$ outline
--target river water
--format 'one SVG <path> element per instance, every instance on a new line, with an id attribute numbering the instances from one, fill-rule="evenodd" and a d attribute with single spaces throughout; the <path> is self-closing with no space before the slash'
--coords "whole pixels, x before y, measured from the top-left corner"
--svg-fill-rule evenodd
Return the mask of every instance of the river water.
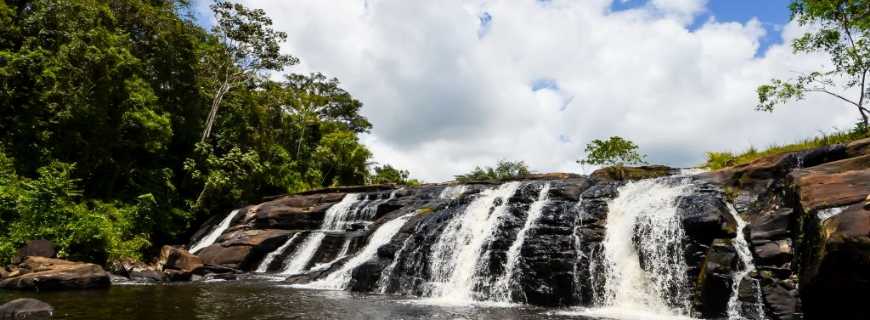
<path id="1" fill-rule="evenodd" d="M 33 292 L 0 291 L 0 304 L 19 297 L 37 298 L 50 304 L 55 308 L 55 319 L 74 320 L 127 320 L 200 319 L 204 320 L 329 319 L 402 319 L 406 320 L 423 319 L 444 319 L 448 320 L 465 319 L 495 319 L 500 320 L 523 319 L 591 319 L 582 317 L 559 315 L 560 310 L 518 306 L 502 307 L 469 306 L 465 307 L 429 305 L 421 303 L 418 299 L 365 294 L 356 294 L 343 291 L 313 290 L 293 288 L 274 282 L 259 280 L 242 280 L 237 281 L 159 285 L 115 285 L 109 289 L 99 290 L 33 293 Z"/>

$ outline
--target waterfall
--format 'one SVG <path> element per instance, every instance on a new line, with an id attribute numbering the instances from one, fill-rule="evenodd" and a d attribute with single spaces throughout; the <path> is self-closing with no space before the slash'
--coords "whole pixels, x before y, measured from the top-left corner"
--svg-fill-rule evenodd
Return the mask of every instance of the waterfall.
<path id="1" fill-rule="evenodd" d="M 303 287 L 325 289 L 334 289 L 338 290 L 346 288 L 352 279 L 352 271 L 366 262 L 374 258 L 377 254 L 378 249 L 390 242 L 395 235 L 399 232 L 402 227 L 415 213 L 411 213 L 385 223 L 376 230 L 372 235 L 369 241 L 361 252 L 349 260 L 338 270 L 330 274 L 325 278 L 303 286 Z"/>
<path id="2" fill-rule="evenodd" d="M 326 235 L 324 232 L 312 232 L 298 247 L 294 252 L 294 253 L 287 258 L 287 262 L 280 274 L 285 275 L 292 275 L 301 273 L 305 271 L 306 267 L 317 251 Z"/>
<path id="3" fill-rule="evenodd" d="M 387 293 L 389 282 L 391 278 L 393 273 L 400 261 L 400 259 L 403 255 L 408 249 L 409 244 L 412 242 L 413 236 L 410 236 L 405 239 L 401 248 L 395 253 L 393 261 L 383 270 L 378 282 L 379 292 L 383 294 Z"/>
<path id="4" fill-rule="evenodd" d="M 489 275 L 479 275 L 479 263 L 484 246 L 491 237 L 501 216 L 506 212 L 508 200 L 521 185 L 517 181 L 501 184 L 500 188 L 483 191 L 480 196 L 470 203 L 462 215 L 453 218 L 449 223 L 434 245 L 430 258 L 430 270 L 432 277 L 432 282 L 427 289 L 428 296 L 436 298 L 436 302 L 452 304 L 465 304 L 475 300 L 474 291 L 475 283 Z"/>
<path id="5" fill-rule="evenodd" d="M 323 230 L 344 230 L 345 224 L 354 218 L 352 216 L 354 212 L 353 206 L 360 202 L 361 195 L 352 193 L 344 196 L 344 198 L 338 203 L 329 208 L 326 213 L 320 229 Z"/>
<path id="6" fill-rule="evenodd" d="M 296 233 L 291 237 L 282 245 L 274 251 L 269 253 L 264 259 L 261 263 L 255 271 L 259 273 L 264 273 L 268 271 L 268 267 L 274 260 L 277 256 L 281 254 L 293 243 L 294 243 L 301 233 Z"/>
<path id="7" fill-rule="evenodd" d="M 744 230 L 747 224 L 733 208 L 729 208 L 737 224 L 737 235 L 733 243 L 738 256 L 744 266 L 743 270 L 734 273 L 732 288 L 732 293 L 728 303 L 727 312 L 729 320 L 742 320 L 746 319 L 741 314 L 741 310 L 742 304 L 739 300 L 739 290 L 742 280 L 748 275 L 756 269 L 753 260 L 751 251 L 745 237 Z M 759 302 L 755 311 L 759 319 L 764 319 L 764 311 L 762 306 Z"/>
<path id="8" fill-rule="evenodd" d="M 448 186 L 443 189 L 439 195 L 439 199 L 454 199 L 458 198 L 467 191 L 467 186 L 463 185 L 458 185 L 454 186 Z"/>
<path id="9" fill-rule="evenodd" d="M 202 238 L 193 245 L 192 244 L 190 252 L 195 254 L 197 252 L 202 249 L 212 245 L 222 234 L 223 232 L 227 230 L 232 222 L 239 212 L 241 210 L 237 209 L 230 212 L 220 223 L 216 228 L 212 230 L 209 234 Z"/>
<path id="10" fill-rule="evenodd" d="M 544 208 L 549 201 L 548 195 L 550 188 L 550 184 L 546 183 L 541 189 L 536 201 L 531 204 L 524 226 L 519 232 L 517 238 L 512 244 L 507 253 L 507 260 L 504 273 L 496 282 L 494 288 L 495 292 L 493 294 L 496 301 L 501 302 L 511 302 L 511 295 L 512 289 L 518 286 L 515 277 L 517 276 L 516 269 L 521 258 L 521 250 L 530 230 L 537 222 L 543 214 Z"/>
<path id="11" fill-rule="evenodd" d="M 682 250 L 684 234 L 676 208 L 677 197 L 687 193 L 691 186 L 687 179 L 660 178 L 629 183 L 619 188 L 619 196 L 610 202 L 603 245 L 604 290 L 596 300 L 603 308 L 589 311 L 589 315 L 605 316 L 646 315 L 650 317 L 663 316 L 686 316 L 690 311 L 687 272 Z"/>
<path id="12" fill-rule="evenodd" d="M 324 270 L 330 268 L 331 266 L 345 257 L 349 254 L 350 248 L 353 239 L 346 239 L 343 244 L 342 248 L 335 257 L 334 259 L 328 262 L 319 264 L 310 269 L 313 271 L 318 270 Z"/>

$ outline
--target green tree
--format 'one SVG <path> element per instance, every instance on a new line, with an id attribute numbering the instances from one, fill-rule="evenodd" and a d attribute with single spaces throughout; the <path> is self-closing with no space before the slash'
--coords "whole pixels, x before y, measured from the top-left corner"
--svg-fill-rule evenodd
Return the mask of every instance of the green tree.
<path id="1" fill-rule="evenodd" d="M 830 69 L 816 71 L 801 75 L 791 80 L 774 79 L 771 83 L 757 87 L 758 101 L 757 110 L 772 112 L 777 106 L 791 101 L 804 99 L 806 93 L 822 93 L 833 97 L 853 107 L 860 114 L 861 120 L 858 127 L 862 131 L 868 130 L 868 116 L 870 112 L 865 105 L 868 96 L 867 75 L 870 70 L 870 43 L 868 37 L 870 26 L 870 1 L 862 0 L 796 0 L 791 3 L 792 16 L 803 26 L 814 26 L 813 30 L 792 41 L 793 52 L 809 54 L 823 53 L 830 57 L 833 65 Z"/>
<path id="2" fill-rule="evenodd" d="M 470 173 L 455 176 L 456 180 L 460 182 L 484 181 L 491 180 L 505 180 L 527 176 L 531 173 L 527 165 L 524 161 L 519 161 L 499 160 L 495 167 L 483 167 L 477 166 Z"/>
<path id="3" fill-rule="evenodd" d="M 286 40 L 286 33 L 276 31 L 271 28 L 273 22 L 262 9 L 250 9 L 240 4 L 222 0 L 217 0 L 210 6 L 218 21 L 212 30 L 213 35 L 218 38 L 222 45 L 211 47 L 217 49 L 208 53 L 209 62 L 204 69 L 212 80 L 213 98 L 210 111 L 202 135 L 201 141 L 205 142 L 211 134 L 214 123 L 223 98 L 230 90 L 247 82 L 262 77 L 262 72 L 269 70 L 282 71 L 285 67 L 298 63 L 298 58 L 280 53 L 280 44 Z"/>
<path id="4" fill-rule="evenodd" d="M 585 148 L 586 158 L 576 161 L 580 164 L 601 165 L 611 166 L 616 165 L 621 166 L 627 164 L 641 164 L 645 163 L 645 156 L 638 152 L 638 146 L 633 142 L 618 136 L 613 136 L 606 140 L 602 140 L 596 139 L 589 143 Z"/>
<path id="5" fill-rule="evenodd" d="M 370 184 L 389 184 L 412 185 L 419 185 L 420 181 L 416 179 L 410 179 L 410 171 L 398 169 L 388 164 L 386 164 L 379 166 L 374 166 L 368 180 Z"/>

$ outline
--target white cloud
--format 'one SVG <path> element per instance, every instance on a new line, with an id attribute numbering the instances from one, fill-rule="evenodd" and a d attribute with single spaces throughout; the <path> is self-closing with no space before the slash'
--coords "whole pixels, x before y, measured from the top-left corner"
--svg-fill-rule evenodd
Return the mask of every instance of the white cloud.
<path id="1" fill-rule="evenodd" d="M 409 169 L 412 175 L 430 181 L 446 180 L 479 164 L 489 165 L 502 158 L 527 161 L 536 171 L 580 171 L 575 162 L 588 140 L 618 135 L 634 140 L 653 161 L 682 167 L 700 163 L 706 150 L 735 150 L 793 140 L 836 127 L 848 127 L 855 118 L 850 109 L 828 98 L 816 97 L 769 114 L 754 111 L 755 87 L 774 77 L 787 77 L 825 63 L 818 57 L 795 57 L 787 46 L 772 46 L 764 55 L 755 55 L 765 31 L 757 20 L 741 23 L 721 23 L 711 19 L 691 32 L 686 19 L 705 11 L 704 0 L 654 0 L 650 5 L 622 12 L 610 12 L 610 0 L 570 1 L 459 1 L 354 0 L 340 1 L 304 0 L 291 1 L 248 0 L 250 6 L 263 8 L 274 18 L 276 27 L 290 34 L 285 49 L 303 60 L 292 72 L 319 71 L 342 80 L 346 88 L 365 104 L 363 111 L 375 128 L 365 139 L 378 161 Z M 532 91 L 533 82 L 550 79 L 556 87 Z M 787 39 L 800 35 L 798 27 L 789 24 L 782 32 Z M 480 33 L 482 13 L 492 16 L 485 33 Z"/>

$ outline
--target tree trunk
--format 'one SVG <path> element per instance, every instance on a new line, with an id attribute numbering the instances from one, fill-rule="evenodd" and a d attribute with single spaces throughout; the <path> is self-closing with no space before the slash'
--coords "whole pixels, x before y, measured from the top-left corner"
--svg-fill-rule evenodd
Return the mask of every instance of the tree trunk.
<path id="1" fill-rule="evenodd" d="M 229 91 L 229 85 L 225 81 L 218 90 L 214 98 L 212 103 L 210 112 L 203 132 L 202 137 L 200 142 L 205 142 L 209 137 L 211 133 L 216 117 L 219 108 L 222 101 L 222 97 Z"/>

